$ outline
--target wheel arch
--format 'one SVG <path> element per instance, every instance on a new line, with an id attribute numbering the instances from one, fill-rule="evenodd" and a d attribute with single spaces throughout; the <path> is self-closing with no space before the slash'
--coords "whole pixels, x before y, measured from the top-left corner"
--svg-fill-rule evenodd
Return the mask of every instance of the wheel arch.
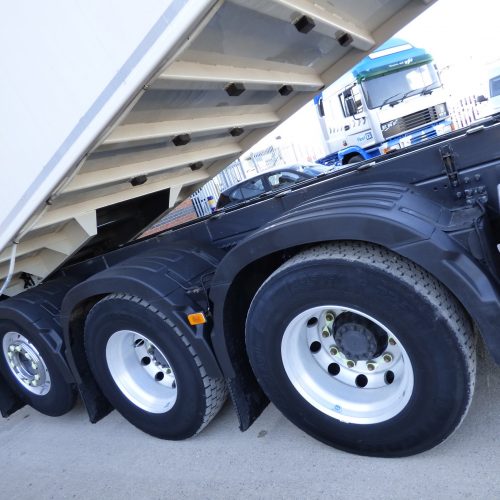
<path id="1" fill-rule="evenodd" d="M 166 315 L 175 319 L 176 324 L 194 347 L 208 374 L 215 378 L 221 378 L 222 374 L 211 348 L 206 332 L 206 325 L 190 326 L 186 319 L 187 314 L 205 309 L 203 302 L 203 293 L 197 285 L 200 277 L 212 272 L 216 259 L 204 251 L 190 252 L 187 244 L 161 248 L 135 256 L 121 263 L 94 275 L 71 289 L 64 298 L 61 309 L 62 323 L 66 348 L 66 357 L 92 422 L 96 422 L 109 413 L 112 408 L 102 393 L 90 371 L 83 344 L 83 335 L 86 317 L 91 308 L 100 300 L 109 294 L 124 293 L 141 298 Z M 171 272 L 174 265 L 176 273 Z"/>
<path id="2" fill-rule="evenodd" d="M 364 161 L 370 157 L 364 149 L 358 146 L 349 146 L 337 152 L 339 160 L 343 165 L 347 164 L 350 159 L 355 156 L 360 156 Z"/>
<path id="3" fill-rule="evenodd" d="M 295 209 L 260 229 L 227 254 L 218 267 L 210 294 L 215 306 L 213 344 L 218 360 L 232 387 L 231 394 L 237 407 L 239 406 L 240 426 L 246 429 L 260 413 L 267 403 L 254 377 L 246 356 L 244 340 L 244 317 L 252 297 L 241 296 L 242 286 L 250 276 L 253 294 L 265 280 L 280 264 L 302 249 L 327 242 L 344 241 L 359 241 L 382 246 L 416 263 L 444 284 L 464 307 L 477 327 L 495 360 L 500 363 L 500 340 L 494 330 L 494 318 L 500 314 L 499 298 L 492 280 L 485 269 L 443 230 L 443 208 L 417 193 L 409 186 L 386 183 L 354 186 L 325 195 Z"/>
<path id="4" fill-rule="evenodd" d="M 66 382 L 72 386 L 74 381 L 64 355 L 64 345 L 61 325 L 59 319 L 59 309 L 64 296 L 77 282 L 73 278 L 64 277 L 47 282 L 13 297 L 0 302 L 0 319 L 14 322 L 24 330 L 36 336 L 47 348 L 52 354 L 53 362 L 57 364 Z M 7 417 L 25 405 L 26 403 L 13 392 L 0 374 L 0 412 L 3 417 Z"/>

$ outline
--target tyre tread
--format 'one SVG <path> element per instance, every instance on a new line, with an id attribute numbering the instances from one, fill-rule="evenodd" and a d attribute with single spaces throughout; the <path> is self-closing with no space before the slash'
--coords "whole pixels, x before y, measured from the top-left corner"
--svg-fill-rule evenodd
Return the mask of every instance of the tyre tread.
<path id="1" fill-rule="evenodd" d="M 124 293 L 114 293 L 103 298 L 101 302 L 115 299 L 131 301 L 145 308 L 157 316 L 171 328 L 175 331 L 178 336 L 187 348 L 200 372 L 205 392 L 205 411 L 202 422 L 195 434 L 199 434 L 211 421 L 221 409 L 227 397 L 227 387 L 224 380 L 208 376 L 204 367 L 200 359 L 195 350 L 186 337 L 174 323 L 162 312 L 157 309 L 152 305 L 139 297 Z"/>
<path id="2" fill-rule="evenodd" d="M 455 335 L 458 346 L 462 353 L 466 368 L 468 384 L 467 391 L 467 401 L 459 423 L 455 428 L 454 433 L 466 417 L 471 404 L 475 386 L 476 372 L 476 344 L 477 336 L 466 312 L 463 307 L 447 288 L 433 276 L 415 263 L 395 253 L 384 247 L 359 241 L 341 241 L 343 242 L 327 243 L 310 248 L 293 256 L 266 279 L 261 288 L 278 275 L 297 265 L 307 265 L 308 262 L 320 260 L 340 260 L 346 262 L 356 262 L 385 271 L 417 290 L 430 305 L 445 318 Z"/>

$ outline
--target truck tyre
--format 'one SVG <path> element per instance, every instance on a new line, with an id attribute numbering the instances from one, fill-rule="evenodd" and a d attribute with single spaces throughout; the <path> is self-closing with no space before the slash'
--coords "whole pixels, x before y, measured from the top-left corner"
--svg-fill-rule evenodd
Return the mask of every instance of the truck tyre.
<path id="1" fill-rule="evenodd" d="M 65 380 L 64 376 L 46 344 L 30 331 L 26 331 L 14 321 L 8 320 L 0 320 L 0 346 L 2 350 L 0 357 L 0 372 L 16 395 L 24 402 L 45 415 L 54 416 L 60 416 L 71 410 L 74 405 L 76 395 L 73 386 Z"/>
<path id="2" fill-rule="evenodd" d="M 351 156 L 347 162 L 347 164 L 352 164 L 360 162 L 364 160 L 364 159 L 361 155 L 357 154 Z"/>
<path id="3" fill-rule="evenodd" d="M 87 318 L 85 328 L 85 348 L 91 371 L 104 394 L 112 405 L 131 423 L 148 434 L 164 439 L 179 440 L 190 437 L 200 432 L 220 410 L 226 398 L 226 386 L 223 380 L 209 377 L 194 349 L 172 320 L 147 302 L 137 297 L 122 293 L 107 296 L 92 308 Z"/>
<path id="4" fill-rule="evenodd" d="M 429 449 L 445 440 L 459 425 L 465 416 L 472 398 L 475 380 L 475 340 L 470 322 L 461 306 L 445 287 L 423 269 L 384 248 L 359 242 L 341 242 L 312 248 L 294 256 L 270 276 L 257 292 L 251 304 L 246 323 L 246 343 L 250 361 L 258 381 L 270 399 L 286 417 L 310 435 L 341 450 L 369 456 L 392 457 L 409 456 Z"/>

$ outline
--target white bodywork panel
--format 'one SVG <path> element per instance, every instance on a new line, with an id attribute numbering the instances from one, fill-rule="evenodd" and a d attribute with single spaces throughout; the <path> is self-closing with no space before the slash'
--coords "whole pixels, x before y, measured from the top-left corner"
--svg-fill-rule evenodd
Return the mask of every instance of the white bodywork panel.
<path id="1" fill-rule="evenodd" d="M 0 163 L 4 177 L 0 189 L 0 279 L 7 275 L 12 241 L 19 241 L 14 278 L 8 293 L 12 295 L 22 290 L 20 272 L 42 280 L 97 233 L 96 212 L 103 207 L 170 188 L 170 209 L 222 169 L 375 48 L 423 11 L 430 2 L 401 0 L 150 0 L 141 3 L 134 0 L 47 0 L 43 2 L 8 2 L 0 19 L 0 67 L 3 74 L 0 97 Z M 293 24 L 304 14 L 314 21 L 314 28 L 304 35 Z M 245 92 L 230 97 L 225 89 L 232 83 L 243 84 Z M 189 133 L 190 143 L 175 147 L 172 138 Z M 145 175 L 148 181 L 133 187 L 130 180 Z M 283 96 L 279 91 L 286 84 L 293 91 Z M 234 129 L 243 129 L 241 136 L 229 134 Z"/>

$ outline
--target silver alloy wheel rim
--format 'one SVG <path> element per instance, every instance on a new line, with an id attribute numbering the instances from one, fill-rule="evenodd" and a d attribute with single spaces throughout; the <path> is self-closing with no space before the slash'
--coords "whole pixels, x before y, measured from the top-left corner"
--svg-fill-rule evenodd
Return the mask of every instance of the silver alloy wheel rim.
<path id="1" fill-rule="evenodd" d="M 177 398 L 177 384 L 174 372 L 167 358 L 157 346 L 143 334 L 129 330 L 121 330 L 113 333 L 108 340 L 106 347 L 106 361 L 113 380 L 127 399 L 140 408 L 149 412 L 158 414 L 167 412 L 173 407 Z"/>
<path id="2" fill-rule="evenodd" d="M 20 333 L 11 331 L 6 333 L 3 338 L 2 344 L 2 348 L 4 356 L 10 369 L 17 381 L 21 384 L 23 388 L 36 395 L 43 396 L 49 392 L 51 387 L 51 380 L 49 371 L 42 357 L 34 345 L 25 337 Z"/>
<path id="3" fill-rule="evenodd" d="M 400 413 L 407 404 L 413 391 L 414 377 L 411 362 L 403 346 L 394 334 L 382 324 L 372 317 L 355 309 L 333 305 L 327 305 L 308 309 L 296 316 L 287 326 L 282 339 L 281 354 L 284 367 L 290 381 L 303 398 L 320 411 L 342 422 L 361 424 L 374 424 L 388 420 Z M 366 318 L 381 327 L 389 338 L 386 350 L 374 359 L 354 362 L 341 353 L 332 335 L 333 321 L 327 321 L 328 314 L 333 314 L 334 318 L 344 312 L 350 312 Z M 359 381 L 366 382 L 366 386 L 358 386 Z"/>

